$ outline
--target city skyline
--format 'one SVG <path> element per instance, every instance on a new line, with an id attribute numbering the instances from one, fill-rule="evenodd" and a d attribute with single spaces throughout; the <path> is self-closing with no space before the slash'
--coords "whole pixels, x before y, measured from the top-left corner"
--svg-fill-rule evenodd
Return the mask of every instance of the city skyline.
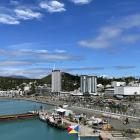
<path id="1" fill-rule="evenodd" d="M 119 0 L 115 1 L 109 0 L 63 0 L 59 1 L 51 0 L 30 0 L 32 1 L 24 0 L 1 0 L 0 5 L 0 76 L 17 75 L 21 75 L 34 78 L 40 78 L 50 73 L 54 66 L 62 71 L 69 72 L 75 74 L 82 74 L 105 75 L 117 77 L 124 76 L 140 76 L 139 72 L 140 72 L 139 56 L 140 52 L 140 12 L 139 8 L 140 4 L 139 0 L 131 1 L 133 0 Z"/>

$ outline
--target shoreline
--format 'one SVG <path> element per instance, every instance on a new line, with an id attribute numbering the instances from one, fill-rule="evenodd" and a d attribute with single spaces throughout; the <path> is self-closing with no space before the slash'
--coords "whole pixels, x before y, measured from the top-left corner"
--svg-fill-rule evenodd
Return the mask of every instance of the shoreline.
<path id="1" fill-rule="evenodd" d="M 15 100 L 23 100 L 33 102 L 44 104 L 50 105 L 56 107 L 54 106 L 59 106 L 61 103 L 61 105 L 64 103 L 60 102 L 52 101 L 41 97 L 37 98 L 39 97 L 18 97 L 14 98 L 8 97 L 0 97 L 0 99 L 4 99 Z M 118 120 L 109 118 L 109 122 L 118 132 L 122 132 L 122 130 L 126 130 L 130 128 L 137 129 L 139 129 L 140 131 L 140 126 L 138 122 L 131 122 L 130 126 L 127 126 L 123 125 L 122 120 Z M 76 114 L 81 113 L 91 114 L 89 115 L 92 116 L 96 116 L 98 115 L 94 112 L 92 112 L 88 110 L 83 108 L 83 109 L 74 108 L 70 107 L 67 108 L 69 109 L 76 113 Z M 108 136 L 110 133 L 112 132 L 108 132 Z M 93 135 L 92 137 L 94 137 Z"/>
<path id="2" fill-rule="evenodd" d="M 56 106 L 58 105 L 52 102 L 49 102 L 38 100 L 31 98 L 26 98 L 28 97 L 24 98 L 26 97 L 22 98 L 18 98 L 20 97 L 17 98 L 5 97 L 4 97 L 0 97 L 0 99 L 4 99 L 17 100 L 22 100 L 34 102 L 44 104 L 55 106 Z"/>
<path id="3" fill-rule="evenodd" d="M 89 126 L 80 125 L 81 129 L 80 136 L 83 137 L 88 137 L 86 138 L 91 137 L 96 138 L 100 138 L 99 135 L 99 133 L 93 133 L 93 132 L 92 128 L 88 127 Z M 4 98 L 6 97 L 2 98 L 0 96 L 0 99 L 15 100 L 25 100 L 26 101 L 39 103 L 44 104 L 55 106 L 57 105 L 55 103 L 55 105 L 51 102 L 52 103 L 48 102 L 50 103 L 42 101 L 31 98 Z M 68 120 L 66 121 L 72 124 L 70 125 L 75 125 L 78 123 L 70 122 Z M 85 133 L 85 129 L 86 127 L 86 131 Z"/>

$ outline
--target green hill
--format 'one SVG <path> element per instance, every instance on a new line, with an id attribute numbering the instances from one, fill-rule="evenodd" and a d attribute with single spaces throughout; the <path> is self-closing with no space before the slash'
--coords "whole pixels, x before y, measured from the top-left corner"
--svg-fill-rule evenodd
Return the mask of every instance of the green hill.
<path id="1" fill-rule="evenodd" d="M 0 77 L 0 90 L 6 90 L 17 89 L 17 86 L 19 86 L 23 83 L 27 83 L 35 81 L 35 79 L 28 79 L 27 77 L 27 80 L 24 76 L 24 78 L 18 77 L 19 78 L 7 77 Z"/>
<path id="2" fill-rule="evenodd" d="M 23 85 L 21 84 L 26 83 L 35 82 L 35 85 L 34 86 L 47 84 L 51 86 L 51 74 L 49 74 L 49 75 L 41 79 L 31 79 L 24 77 L 19 76 L 17 77 L 13 76 L 15 77 L 0 77 L 0 90 L 6 90 L 17 89 L 17 87 Z M 70 73 L 64 73 L 63 71 L 62 76 L 62 90 L 65 91 L 72 91 L 78 89 L 80 86 L 80 76 L 76 75 L 68 74 Z M 125 81 L 127 84 L 132 81 L 138 80 L 140 83 L 140 79 L 137 79 L 133 77 L 114 78 L 112 79 L 102 77 L 98 77 L 97 80 L 98 85 L 99 83 L 103 85 L 106 85 L 111 84 L 112 81 Z"/>
<path id="3" fill-rule="evenodd" d="M 64 73 L 63 71 L 62 76 L 62 90 L 65 91 L 72 91 L 79 88 L 80 86 L 80 77 L 77 75 L 73 75 L 68 73 Z M 45 77 L 40 80 L 40 83 L 45 84 L 43 83 L 50 84 L 51 84 L 51 74 Z"/>

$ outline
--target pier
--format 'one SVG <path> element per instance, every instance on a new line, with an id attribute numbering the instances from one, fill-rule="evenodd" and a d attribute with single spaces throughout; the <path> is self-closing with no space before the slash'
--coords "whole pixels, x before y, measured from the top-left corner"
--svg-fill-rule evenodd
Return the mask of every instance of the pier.
<path id="1" fill-rule="evenodd" d="M 23 119 L 32 118 L 37 116 L 39 114 L 35 113 L 24 113 L 22 114 L 16 114 L 8 115 L 4 115 L 0 116 L 0 121 L 8 120 L 12 120 Z"/>

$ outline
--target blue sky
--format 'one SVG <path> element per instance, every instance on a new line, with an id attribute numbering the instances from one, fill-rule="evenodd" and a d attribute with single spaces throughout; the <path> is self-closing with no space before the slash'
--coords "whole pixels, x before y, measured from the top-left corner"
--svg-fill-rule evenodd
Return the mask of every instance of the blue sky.
<path id="1" fill-rule="evenodd" d="M 0 3 L 0 69 L 0 75 L 4 76 L 13 75 L 23 75 L 29 77 L 40 78 L 50 73 L 52 68 L 58 68 L 64 71 L 76 74 L 86 74 L 105 75 L 117 77 L 124 76 L 139 76 L 140 68 L 140 7 L 140 0 L 56 0 L 1 0 Z"/>

